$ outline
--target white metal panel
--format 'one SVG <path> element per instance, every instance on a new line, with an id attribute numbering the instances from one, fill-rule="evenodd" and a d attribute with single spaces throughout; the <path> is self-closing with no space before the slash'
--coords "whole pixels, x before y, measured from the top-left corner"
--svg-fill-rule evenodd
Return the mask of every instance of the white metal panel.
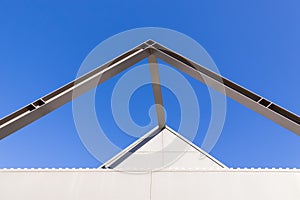
<path id="1" fill-rule="evenodd" d="M 187 151 L 182 153 L 176 152 L 164 152 L 165 168 L 163 168 L 167 170 L 172 169 L 218 169 L 223 168 L 215 162 L 204 155 L 196 151 L 195 152 L 191 151 Z"/>
<path id="2" fill-rule="evenodd" d="M 232 171 L 211 171 L 213 172 L 205 171 L 180 171 L 176 172 L 154 172 L 152 176 L 152 192 L 151 194 L 152 200 L 168 199 L 172 200 L 193 199 L 218 200 L 222 199 L 235 200 L 281 200 L 285 199 L 292 200 L 300 200 L 300 173 L 284 172 L 258 172 L 260 171 L 252 172 L 246 171 L 242 172 Z"/>
<path id="3" fill-rule="evenodd" d="M 136 152 L 131 155 L 114 168 L 114 169 L 123 171 L 142 170 L 157 170 L 162 168 L 163 166 L 164 168 L 164 157 L 163 159 L 164 153 L 160 151 L 156 152 Z"/>
<path id="4" fill-rule="evenodd" d="M 197 199 L 214 200 L 226 199 L 231 200 L 270 200 L 280 200 L 284 199 L 293 200 L 299 200 L 300 194 L 300 170 L 235 170 L 231 169 L 205 170 L 189 170 L 149 171 L 142 171 L 120 172 L 114 170 L 102 169 L 97 169 L 91 170 L 88 169 L 84 170 L 0 170 L 0 200 L 22 200 L 26 199 L 35 200 L 85 200 L 104 199 L 117 200 L 121 199 L 140 200 L 148 199 L 155 200 Z"/>
<path id="5" fill-rule="evenodd" d="M 225 167 L 225 166 L 217 161 L 217 160 L 206 154 L 199 148 L 194 145 L 172 130 L 168 127 L 160 132 L 153 138 L 143 145 L 129 156 L 120 162 L 114 169 L 123 170 L 121 171 L 132 170 L 155 170 L 184 169 L 217 169 L 217 168 L 221 169 Z"/>
<path id="6" fill-rule="evenodd" d="M 133 174 L 98 170 L 99 171 L 60 171 L 56 170 L 52 171 L 39 170 L 33 171 L 0 171 L 0 199 L 3 200 L 83 200 L 106 199 L 128 199 L 133 200 L 150 199 L 150 173 L 140 173 L 139 175 Z"/>
<path id="7" fill-rule="evenodd" d="M 152 152 L 162 151 L 163 149 L 163 136 L 162 132 L 159 133 L 153 138 L 148 142 L 138 149 L 135 153 Z"/>

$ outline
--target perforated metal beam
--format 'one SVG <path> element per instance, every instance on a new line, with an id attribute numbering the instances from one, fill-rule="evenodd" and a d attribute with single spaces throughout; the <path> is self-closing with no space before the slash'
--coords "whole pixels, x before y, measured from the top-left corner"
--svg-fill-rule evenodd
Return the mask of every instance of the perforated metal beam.
<path id="1" fill-rule="evenodd" d="M 0 120 L 0 140 L 7 136 L 38 119 L 54 110 L 75 98 L 100 84 L 138 62 L 146 58 L 150 55 L 148 44 L 143 43 L 127 52 L 104 64 L 92 71 L 58 89 L 28 105 L 5 117 Z"/>
<path id="2" fill-rule="evenodd" d="M 250 91 L 227 79 L 213 72 L 175 52 L 157 43 L 153 45 L 153 50 L 152 50 L 157 57 L 187 74 L 229 97 L 256 112 L 268 118 L 278 124 L 288 129 L 296 134 L 300 136 L 300 117 L 297 115 L 262 97 Z"/>
<path id="3" fill-rule="evenodd" d="M 300 136 L 300 117 L 293 113 L 250 91 L 227 79 L 209 70 L 187 58 L 153 41 L 149 40 L 105 64 L 49 94 L 5 117 L 0 120 L 0 139 L 5 137 L 47 114 L 52 111 L 70 101 L 74 98 L 93 88 L 143 59 L 149 57 L 149 62 L 157 64 L 156 57 L 164 61 L 194 78 L 198 80 L 253 110 L 295 133 Z M 162 105 L 162 101 L 160 88 L 154 87 L 155 102 Z M 162 126 L 164 123 L 164 113 L 159 112 L 158 119 Z M 159 70 L 150 72 L 154 75 L 154 82 Z"/>

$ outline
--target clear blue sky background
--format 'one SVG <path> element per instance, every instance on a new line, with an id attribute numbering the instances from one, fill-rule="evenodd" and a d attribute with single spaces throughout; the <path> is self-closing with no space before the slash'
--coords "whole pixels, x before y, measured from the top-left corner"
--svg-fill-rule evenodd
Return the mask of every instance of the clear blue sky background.
<path id="1" fill-rule="evenodd" d="M 300 2 L 296 0 L 283 1 L 273 0 L 240 1 L 236 0 L 222 1 L 160 1 L 156 0 L 144 1 L 50 1 L 0 0 L 0 101 L 1 105 L 0 118 L 26 105 L 74 79 L 81 63 L 87 54 L 100 42 L 117 33 L 134 28 L 152 26 L 170 28 L 181 32 L 195 39 L 205 48 L 215 61 L 222 75 L 299 115 L 300 111 L 300 92 L 299 87 L 300 61 L 299 57 L 300 47 Z M 300 137 L 231 100 L 228 100 L 227 118 L 223 132 L 211 154 L 229 167 L 300 167 Z M 101 164 L 90 155 L 81 143 L 75 129 L 70 103 L 58 110 L 0 141 L 0 168 L 7 167 L 96 167 Z M 174 117 L 178 113 L 176 99 L 165 89 L 165 95 L 169 104 L 169 122 L 175 129 L 178 118 Z M 148 119 L 139 117 L 140 112 L 147 114 L 151 101 L 146 101 L 144 105 L 132 109 L 132 113 L 139 124 L 146 124 Z M 140 102 L 150 87 L 144 87 L 135 93 L 133 102 Z M 108 131 L 113 124 L 109 109 L 102 110 L 107 117 L 103 122 Z M 117 77 L 98 90 L 99 96 L 102 89 L 109 93 Z M 126 138 L 114 141 L 123 148 L 134 140 Z M 109 105 L 109 94 L 106 98 L 98 99 L 104 105 Z M 203 136 L 200 132 L 194 142 L 199 145 Z M 191 81 L 194 88 L 202 88 L 201 84 Z M 203 99 L 208 98 L 207 92 L 197 96 Z M 208 112 L 205 105 L 201 110 Z M 116 128 L 111 128 L 116 135 Z"/>

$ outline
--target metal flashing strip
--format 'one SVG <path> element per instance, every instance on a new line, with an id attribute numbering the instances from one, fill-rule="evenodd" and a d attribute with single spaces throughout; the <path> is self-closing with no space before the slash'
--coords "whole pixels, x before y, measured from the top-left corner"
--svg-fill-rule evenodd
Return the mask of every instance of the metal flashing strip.
<path id="1" fill-rule="evenodd" d="M 279 173 L 300 173 L 300 169 L 298 168 L 222 168 L 218 169 L 214 168 L 179 168 L 173 169 L 149 170 L 144 169 L 140 170 L 138 169 L 126 170 L 126 172 L 158 172 L 156 173 L 165 172 L 205 172 L 220 173 L 224 172 L 229 173 L 237 173 L 241 172 L 252 173 L 260 173 L 267 172 L 274 173 L 272 172 Z M 90 168 L 1 168 L 0 173 L 24 173 L 31 172 L 35 173 L 46 172 L 44 173 L 51 172 L 63 173 L 72 172 L 96 172 L 94 173 L 109 172 L 118 173 L 121 171 L 117 169 Z"/>
<path id="2" fill-rule="evenodd" d="M 199 152 L 218 165 L 222 168 L 228 169 L 228 167 L 219 161 L 215 158 L 204 151 L 196 145 L 191 141 L 190 141 L 183 136 L 179 133 L 178 133 L 168 126 L 164 127 L 171 132 L 173 134 L 183 141 L 189 145 L 197 151 Z"/>
<path id="3" fill-rule="evenodd" d="M 100 168 L 105 169 L 112 169 L 119 165 L 122 162 L 127 158 L 152 139 L 164 129 L 158 126 L 154 128 L 146 134 L 140 138 L 135 142 L 122 151 L 110 160 L 100 166 Z"/>

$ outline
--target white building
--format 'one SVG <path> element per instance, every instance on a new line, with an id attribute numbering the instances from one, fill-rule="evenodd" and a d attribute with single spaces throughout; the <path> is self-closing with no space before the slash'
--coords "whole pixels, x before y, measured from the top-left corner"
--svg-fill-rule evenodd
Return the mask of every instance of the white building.
<path id="1" fill-rule="evenodd" d="M 150 200 L 173 199 L 210 199 L 217 200 L 222 199 L 239 200 L 243 199 L 247 200 L 260 199 L 280 200 L 284 199 L 295 200 L 300 199 L 300 170 L 282 169 L 230 169 L 167 127 L 153 137 L 153 131 L 147 134 L 104 165 L 107 168 L 90 169 L 0 169 L 0 199 L 11 200 L 22 200 L 26 199 L 35 200 L 41 199 L 46 200 L 64 200 L 113 199 Z"/>
<path id="2" fill-rule="evenodd" d="M 239 200 L 243 199 L 280 200 L 284 199 L 293 200 L 300 200 L 300 170 L 296 169 L 233 169 L 229 168 L 171 129 L 165 124 L 163 111 L 160 106 L 156 106 L 158 126 L 100 167 L 96 169 L 0 169 L 0 200 L 40 200 L 64 200 L 113 199 L 149 200 L 168 199 L 218 199 Z M 161 59 L 215 89 L 299 135 L 300 135 L 300 117 L 224 78 L 219 76 L 188 59 L 152 41 L 147 41 L 142 44 L 108 63 L 87 74 L 82 78 L 74 81 L 0 120 L 0 139 L 5 137 L 55 109 L 74 98 L 74 91 L 77 96 L 100 84 L 99 76 L 110 78 L 131 65 L 143 59 L 148 57 L 153 83 L 159 83 L 156 56 Z M 156 105 L 162 105 L 162 98 L 159 84 L 153 84 L 154 97 Z"/>

